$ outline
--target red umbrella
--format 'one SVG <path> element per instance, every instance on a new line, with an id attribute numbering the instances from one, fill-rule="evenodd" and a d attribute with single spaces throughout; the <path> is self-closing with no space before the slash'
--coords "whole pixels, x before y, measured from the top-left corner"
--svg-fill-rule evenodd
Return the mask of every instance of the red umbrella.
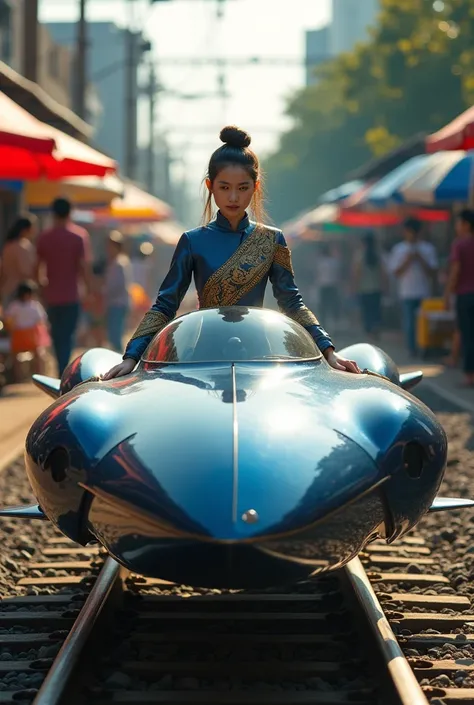
<path id="1" fill-rule="evenodd" d="M 114 160 L 57 129 L 39 121 L 0 92 L 0 179 L 36 180 L 42 178 L 53 180 L 81 176 L 96 176 L 100 177 L 116 173 L 117 165 Z"/>
<path id="2" fill-rule="evenodd" d="M 426 151 L 430 153 L 449 150 L 469 150 L 474 148 L 474 106 L 472 106 L 439 131 L 427 137 L 426 142 Z"/>
<path id="3" fill-rule="evenodd" d="M 54 137 L 50 134 L 48 126 L 38 120 L 4 94 L 0 92 L 0 154 L 3 162 L 4 151 L 6 147 L 5 155 L 9 153 L 9 149 L 13 148 L 43 154 L 51 154 L 55 147 Z"/>

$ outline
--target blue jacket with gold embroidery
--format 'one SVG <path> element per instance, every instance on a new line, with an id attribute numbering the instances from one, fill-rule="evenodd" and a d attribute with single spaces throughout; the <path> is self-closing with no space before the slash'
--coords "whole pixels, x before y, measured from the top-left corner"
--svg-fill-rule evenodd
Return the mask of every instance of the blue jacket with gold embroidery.
<path id="1" fill-rule="evenodd" d="M 282 232 L 274 228 L 254 223 L 245 215 L 235 232 L 225 217 L 219 211 L 215 219 L 207 225 L 184 233 L 179 241 L 173 256 L 169 271 L 161 286 L 155 303 L 147 313 L 126 347 L 124 358 L 139 360 L 156 333 L 174 318 L 194 276 L 200 308 L 208 308 L 237 305 L 262 307 L 267 281 L 271 281 L 275 298 L 282 313 L 298 322 L 308 330 L 322 352 L 334 344 L 316 318 L 305 305 L 295 283 L 290 253 Z"/>

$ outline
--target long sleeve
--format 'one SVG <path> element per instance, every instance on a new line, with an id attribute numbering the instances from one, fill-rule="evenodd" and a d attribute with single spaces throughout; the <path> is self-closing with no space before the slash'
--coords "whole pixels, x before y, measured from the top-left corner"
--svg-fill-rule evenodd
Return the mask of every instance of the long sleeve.
<path id="1" fill-rule="evenodd" d="M 334 345 L 328 334 L 323 328 L 313 313 L 306 307 L 295 282 L 290 252 L 282 232 L 277 234 L 276 245 L 276 250 L 273 263 L 270 272 L 270 280 L 272 284 L 274 294 L 281 312 L 302 325 L 311 335 L 322 352 Z"/>
<path id="2" fill-rule="evenodd" d="M 153 338 L 167 323 L 173 319 L 190 285 L 193 269 L 193 259 L 189 239 L 185 232 L 180 239 L 174 253 L 169 270 L 161 286 L 154 304 L 144 317 L 127 345 L 123 358 L 130 358 L 139 360 Z"/>

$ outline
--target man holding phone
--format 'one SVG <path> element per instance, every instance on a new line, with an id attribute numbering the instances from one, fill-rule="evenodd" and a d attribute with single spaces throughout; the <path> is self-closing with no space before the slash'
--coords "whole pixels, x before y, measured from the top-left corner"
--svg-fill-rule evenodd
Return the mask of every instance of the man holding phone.
<path id="1" fill-rule="evenodd" d="M 396 245 L 391 252 L 389 262 L 390 269 L 398 281 L 398 290 L 402 305 L 402 320 L 407 349 L 412 356 L 417 356 L 417 316 L 422 301 L 430 296 L 432 292 L 433 277 L 438 267 L 438 261 L 436 251 L 433 245 L 421 238 L 422 223 L 416 218 L 408 218 L 403 222 L 404 240 Z"/>

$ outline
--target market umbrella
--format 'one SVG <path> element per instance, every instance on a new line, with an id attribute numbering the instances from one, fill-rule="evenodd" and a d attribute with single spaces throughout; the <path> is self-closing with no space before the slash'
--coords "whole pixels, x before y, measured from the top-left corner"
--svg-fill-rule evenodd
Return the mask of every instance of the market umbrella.
<path id="1" fill-rule="evenodd" d="M 385 207 L 395 203 L 401 203 L 405 200 L 400 189 L 409 179 L 418 174 L 421 166 L 426 163 L 427 155 L 419 155 L 411 158 L 382 178 L 367 190 L 365 192 L 359 200 L 357 205 L 360 206 L 369 204 L 380 207 Z"/>
<path id="2" fill-rule="evenodd" d="M 415 173 L 400 186 L 399 193 L 404 202 L 427 205 L 446 204 L 457 202 L 469 202 L 471 193 L 472 176 L 474 165 L 474 152 L 467 152 L 459 151 L 440 152 L 428 155 Z"/>
<path id="3" fill-rule="evenodd" d="M 323 232 L 349 230 L 355 228 L 370 228 L 399 225 L 409 214 L 423 221 L 442 222 L 449 220 L 449 212 L 444 210 L 431 210 L 420 208 L 397 208 L 390 210 L 376 210 L 370 211 L 346 209 L 341 206 L 332 205 L 330 206 L 321 206 L 304 214 L 298 222 L 293 226 L 296 231 L 298 225 L 302 228 L 319 230 Z"/>
<path id="4" fill-rule="evenodd" d="M 108 174 L 115 174 L 117 170 L 117 162 L 98 151 L 61 131 L 36 119 L 1 92 L 0 94 L 0 179 L 35 180 L 41 178 L 51 180 L 79 176 L 95 176 L 102 177 Z"/>
<path id="5" fill-rule="evenodd" d="M 472 106 L 440 130 L 427 137 L 426 142 L 426 152 L 431 153 L 449 150 L 468 150 L 474 148 L 474 106 Z"/>
<path id="6" fill-rule="evenodd" d="M 160 199 L 148 193 L 131 182 L 125 182 L 123 197 L 114 199 L 108 208 L 103 210 L 97 210 L 95 213 L 95 222 L 98 224 L 118 225 L 122 223 L 151 223 L 172 218 L 173 212 L 170 206 Z"/>
<path id="7" fill-rule="evenodd" d="M 90 176 L 88 177 L 76 177 L 52 181 L 42 180 L 25 182 L 25 200 L 30 210 L 37 212 L 49 210 L 51 202 L 56 198 L 62 196 L 70 199 L 76 208 L 89 208 L 106 207 L 115 197 L 123 195 L 124 184 L 117 176 L 96 177 Z"/>
<path id="8" fill-rule="evenodd" d="M 51 154 L 55 147 L 54 138 L 49 134 L 48 126 L 38 120 L 0 91 L 0 156 L 2 160 L 7 156 L 9 151 L 22 150 L 39 154 Z"/>

